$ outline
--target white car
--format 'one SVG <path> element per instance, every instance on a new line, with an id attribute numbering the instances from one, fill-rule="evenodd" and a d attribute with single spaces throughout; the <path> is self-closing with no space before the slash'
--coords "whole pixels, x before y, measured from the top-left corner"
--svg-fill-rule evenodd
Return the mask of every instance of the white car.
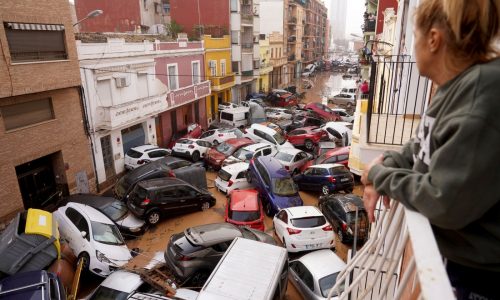
<path id="1" fill-rule="evenodd" d="M 332 110 L 340 116 L 341 121 L 351 123 L 355 122 L 354 121 L 354 116 L 352 116 L 346 112 L 346 110 L 342 108 L 332 108 Z"/>
<path id="2" fill-rule="evenodd" d="M 218 190 L 228 195 L 231 191 L 238 189 L 247 189 L 252 187 L 248 182 L 246 178 L 246 174 L 249 166 L 249 164 L 245 162 L 239 162 L 222 167 L 219 171 L 217 176 L 215 180 L 215 185 Z"/>
<path id="3" fill-rule="evenodd" d="M 289 266 L 289 279 L 299 292 L 304 299 L 319 300 L 327 299 L 328 294 L 335 285 L 339 274 L 342 271 L 346 268 L 345 262 L 330 250 L 325 249 L 311 252 L 297 259 L 290 261 Z M 331 299 L 337 299 L 338 293 L 334 291 Z M 340 288 L 340 292 L 344 291 Z"/>
<path id="4" fill-rule="evenodd" d="M 139 274 L 134 273 L 123 270 L 117 270 L 108 276 L 97 288 L 90 297 L 89 300 L 114 299 L 173 299 L 162 296 L 162 291 L 158 291 L 154 289 L 149 284 L 142 280 Z M 181 288 L 176 290 L 175 299 L 195 300 L 198 296 L 198 292 Z M 151 298 L 147 296 L 151 294 Z"/>
<path id="5" fill-rule="evenodd" d="M 102 213 L 90 206 L 77 203 L 69 203 L 53 213 L 59 225 L 61 238 L 67 241 L 75 256 L 84 259 L 84 268 L 100 276 L 106 276 L 115 270 L 126 264 L 132 257 L 129 249 L 128 249 L 118 228 L 111 220 Z"/>
<path id="6" fill-rule="evenodd" d="M 279 120 L 288 120 L 292 119 L 293 115 L 292 111 L 288 109 L 275 107 L 269 107 L 265 109 L 266 117 L 270 119 Z"/>
<path id="7" fill-rule="evenodd" d="M 245 130 L 245 136 L 257 143 L 268 143 L 275 146 L 279 150 L 286 148 L 294 148 L 294 146 L 289 142 L 286 139 L 282 134 L 273 129 L 261 124 L 253 124 Z"/>
<path id="8" fill-rule="evenodd" d="M 248 162 L 252 159 L 261 156 L 273 156 L 277 153 L 277 149 L 273 145 L 266 143 L 257 143 L 255 144 L 249 145 L 241 148 L 234 152 L 232 155 L 225 159 L 222 165 L 225 166 L 239 162 Z"/>
<path id="9" fill-rule="evenodd" d="M 148 163 L 159 159 L 171 154 L 170 153 L 172 152 L 168 149 L 160 148 L 158 146 L 150 145 L 143 145 L 141 146 L 135 147 L 128 150 L 124 157 L 125 163 L 125 168 L 131 170 Z"/>
<path id="10" fill-rule="evenodd" d="M 217 145 L 232 138 L 239 138 L 243 137 L 243 133 L 237 128 L 220 128 L 222 129 L 217 129 L 209 130 L 205 132 L 201 135 L 199 139 L 209 142 L 213 145 Z"/>
<path id="11" fill-rule="evenodd" d="M 226 109 L 235 108 L 239 107 L 240 106 L 234 103 L 228 102 L 222 102 L 218 104 L 218 110 L 221 111 Z"/>
<path id="12" fill-rule="evenodd" d="M 352 139 L 352 132 L 353 124 L 348 122 L 328 122 L 320 128 L 326 132 L 327 132 L 329 139 L 334 141 L 337 140 L 342 141 L 342 146 L 350 146 Z"/>
<path id="13" fill-rule="evenodd" d="M 308 161 L 312 159 L 312 155 L 298 149 L 286 148 L 279 151 L 275 156 L 276 159 L 280 161 L 280 162 L 291 174 L 295 174 L 299 173 L 300 168 Z"/>
<path id="14" fill-rule="evenodd" d="M 337 105 L 346 106 L 347 108 L 351 108 L 356 106 L 356 94 L 352 93 L 341 93 L 336 95 L 330 96 L 328 98 L 328 103 L 336 104 Z"/>
<path id="15" fill-rule="evenodd" d="M 298 206 L 283 209 L 274 216 L 273 221 L 275 232 L 278 237 L 282 242 L 288 252 L 296 252 L 321 249 L 328 249 L 335 246 L 335 242 L 333 229 L 319 209 L 313 206 Z"/>
<path id="16" fill-rule="evenodd" d="M 197 162 L 201 158 L 205 157 L 208 150 L 212 147 L 211 143 L 203 140 L 197 139 L 191 139 L 186 138 L 178 140 L 172 148 L 172 156 L 178 156 L 190 158 L 193 162 Z"/>

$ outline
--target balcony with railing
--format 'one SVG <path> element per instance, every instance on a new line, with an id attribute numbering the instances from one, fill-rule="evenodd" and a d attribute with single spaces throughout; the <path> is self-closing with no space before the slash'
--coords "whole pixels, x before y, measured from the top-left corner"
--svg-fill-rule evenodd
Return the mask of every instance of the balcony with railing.
<path id="1" fill-rule="evenodd" d="M 253 25 L 253 20 L 254 14 L 253 10 L 252 5 L 241 5 L 241 21 L 242 25 Z"/>
<path id="2" fill-rule="evenodd" d="M 220 91 L 231 87 L 234 86 L 235 82 L 235 78 L 234 74 L 230 74 L 232 75 L 220 76 L 212 77 L 210 78 L 211 84 L 211 89 L 214 91 Z"/>
<path id="3" fill-rule="evenodd" d="M 242 49 L 242 53 L 253 53 L 254 44 L 253 42 L 251 43 L 242 43 L 241 45 Z"/>
<path id="4" fill-rule="evenodd" d="M 245 71 L 242 71 L 241 74 L 241 80 L 244 81 L 252 80 L 253 78 L 253 70 L 249 70 Z"/>

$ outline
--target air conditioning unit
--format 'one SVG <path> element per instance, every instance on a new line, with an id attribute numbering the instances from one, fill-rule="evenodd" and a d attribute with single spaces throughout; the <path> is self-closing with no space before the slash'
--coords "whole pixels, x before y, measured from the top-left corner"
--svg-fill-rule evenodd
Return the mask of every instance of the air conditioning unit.
<path id="1" fill-rule="evenodd" d="M 115 78 L 115 83 L 117 88 L 121 88 L 126 87 L 130 85 L 130 76 L 127 74 L 126 76 L 122 76 L 118 77 Z"/>

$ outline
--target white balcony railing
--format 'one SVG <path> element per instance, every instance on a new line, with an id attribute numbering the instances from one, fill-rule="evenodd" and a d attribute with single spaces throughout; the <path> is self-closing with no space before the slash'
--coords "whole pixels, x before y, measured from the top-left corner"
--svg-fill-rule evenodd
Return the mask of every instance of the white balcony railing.
<path id="1" fill-rule="evenodd" d="M 455 298 L 429 222 L 421 214 L 408 210 L 396 201 L 392 201 L 390 210 L 379 210 L 377 221 L 373 226 L 371 236 L 367 242 L 348 262 L 347 268 L 338 276 L 336 284 L 330 292 L 330 296 L 336 291 L 341 293 L 343 286 L 343 291 L 338 298 L 339 300 L 346 299 L 433 299 L 446 300 Z"/>

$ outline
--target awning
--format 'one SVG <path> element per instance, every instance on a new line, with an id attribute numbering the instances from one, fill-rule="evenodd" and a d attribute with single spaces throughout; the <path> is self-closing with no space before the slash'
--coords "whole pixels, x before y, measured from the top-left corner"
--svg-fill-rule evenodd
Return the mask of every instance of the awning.
<path id="1" fill-rule="evenodd" d="M 17 30 L 23 30 L 52 31 L 64 31 L 65 28 L 64 25 L 48 24 L 25 23 L 16 23 L 11 22 L 7 23 L 7 28 Z"/>

